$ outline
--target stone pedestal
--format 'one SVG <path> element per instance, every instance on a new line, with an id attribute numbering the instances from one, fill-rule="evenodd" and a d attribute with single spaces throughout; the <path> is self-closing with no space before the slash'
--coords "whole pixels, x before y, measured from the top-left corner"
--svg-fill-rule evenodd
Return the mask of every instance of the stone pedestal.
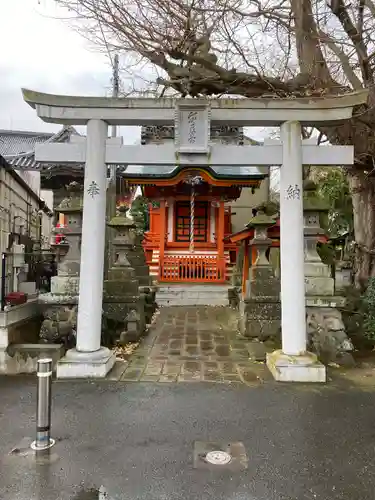
<path id="1" fill-rule="evenodd" d="M 51 245 L 55 250 L 58 263 L 58 275 L 51 278 L 51 293 L 39 294 L 39 301 L 43 307 L 43 321 L 40 332 L 40 338 L 42 342 L 64 343 L 66 347 L 74 345 L 76 332 L 80 265 L 80 245 L 82 221 L 82 186 L 74 182 L 67 187 L 68 195 L 55 210 L 59 213 L 63 213 L 68 217 L 66 228 L 55 229 L 60 234 L 64 234 L 65 238 L 61 243 Z"/>
<path id="2" fill-rule="evenodd" d="M 320 226 L 320 215 L 328 212 L 328 205 L 318 198 L 315 184 L 309 180 L 304 188 L 305 254 L 306 311 L 307 319 L 307 331 L 308 343 L 323 362 L 339 361 L 341 355 L 353 349 L 352 343 L 347 337 L 339 305 L 344 304 L 345 300 L 335 296 L 335 284 L 329 267 L 322 262 L 317 252 L 317 244 L 318 238 L 325 233 Z"/>
<path id="3" fill-rule="evenodd" d="M 136 278 L 134 269 L 131 266 L 128 257 L 128 252 L 131 252 L 133 248 L 135 225 L 131 220 L 123 216 L 116 216 L 107 224 L 116 231 L 116 235 L 113 241 L 115 256 L 115 261 L 112 267 L 108 272 L 108 279 L 104 283 L 103 309 L 105 318 L 116 325 L 116 331 L 112 340 L 118 340 L 122 343 L 139 340 L 140 336 L 144 333 L 146 324 L 145 311 L 145 292 L 140 296 L 139 287 L 139 282 Z"/>
<path id="4" fill-rule="evenodd" d="M 252 338 L 256 338 L 263 341 L 273 337 L 279 337 L 281 323 L 280 286 L 279 280 L 275 277 L 274 271 L 267 258 L 266 253 L 272 242 L 267 236 L 267 229 L 276 222 L 270 217 L 259 211 L 257 215 L 250 221 L 251 226 L 255 228 L 255 236 L 250 245 L 256 248 L 258 255 L 256 263 L 250 269 L 250 277 L 245 298 L 240 303 L 240 316 L 239 327 L 242 334 L 247 337 Z"/>

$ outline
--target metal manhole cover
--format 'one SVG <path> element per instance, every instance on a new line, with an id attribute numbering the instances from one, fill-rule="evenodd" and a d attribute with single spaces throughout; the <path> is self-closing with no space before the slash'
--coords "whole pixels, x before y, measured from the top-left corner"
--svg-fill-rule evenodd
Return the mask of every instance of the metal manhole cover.
<path id="1" fill-rule="evenodd" d="M 232 458 L 230 454 L 226 452 L 222 451 L 212 451 L 207 453 L 206 457 L 205 457 L 207 462 L 214 465 L 224 465 L 228 464 L 231 460 Z"/>
<path id="2" fill-rule="evenodd" d="M 248 462 L 246 452 L 243 443 L 239 442 L 235 442 L 227 443 L 229 441 L 217 442 L 194 441 L 194 469 L 201 469 L 221 471 L 227 470 L 236 471 L 246 470 Z"/>

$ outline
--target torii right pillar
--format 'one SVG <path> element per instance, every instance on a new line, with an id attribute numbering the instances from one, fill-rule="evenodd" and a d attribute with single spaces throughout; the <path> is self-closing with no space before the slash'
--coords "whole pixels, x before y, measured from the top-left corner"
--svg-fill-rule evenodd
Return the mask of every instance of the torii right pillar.
<path id="1" fill-rule="evenodd" d="M 282 349 L 267 355 L 267 365 L 276 380 L 288 382 L 326 382 L 326 367 L 319 362 L 316 355 L 307 351 L 306 310 L 305 297 L 304 254 L 303 188 L 303 169 L 301 124 L 295 120 L 281 124 L 282 160 L 282 165 L 280 169 L 280 248 L 281 270 L 281 315 Z"/>

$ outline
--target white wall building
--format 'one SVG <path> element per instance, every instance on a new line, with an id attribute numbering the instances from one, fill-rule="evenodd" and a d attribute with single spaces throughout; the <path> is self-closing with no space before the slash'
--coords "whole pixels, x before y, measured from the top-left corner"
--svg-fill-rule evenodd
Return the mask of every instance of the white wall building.
<path id="1" fill-rule="evenodd" d="M 2 173 L 4 188 L 0 195 L 1 238 L 4 238 L 3 233 L 11 232 L 13 228 L 3 221 L 5 210 L 12 210 L 16 212 L 15 229 L 19 229 L 23 225 L 23 230 L 30 233 L 30 237 L 39 240 L 43 249 L 48 248 L 52 229 L 53 220 L 50 213 L 53 208 L 53 191 L 41 189 L 41 173 L 37 171 L 19 170 L 13 171 L 14 175 L 10 174 L 12 160 L 16 155 L 28 154 L 34 151 L 36 145 L 44 143 L 53 137 L 54 133 L 45 133 L 24 131 L 0 130 L 0 155 L 3 156 L 8 166 L 5 170 L 8 174 L 10 184 L 5 181 L 6 173 Z M 0 239 L 0 250 L 5 251 L 6 247 Z M 27 217 L 29 212 L 33 214 L 29 223 Z M 39 212 L 39 217 L 35 216 L 35 212 Z M 46 208 L 40 210 L 38 206 Z"/>

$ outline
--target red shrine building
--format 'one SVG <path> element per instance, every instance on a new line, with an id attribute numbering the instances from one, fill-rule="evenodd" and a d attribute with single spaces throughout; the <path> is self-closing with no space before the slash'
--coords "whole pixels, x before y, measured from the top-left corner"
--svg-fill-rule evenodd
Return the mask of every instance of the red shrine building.
<path id="1" fill-rule="evenodd" d="M 256 167 L 210 167 L 194 168 L 151 166 L 129 166 L 123 175 L 129 186 L 141 186 L 145 197 L 149 200 L 149 229 L 145 234 L 143 245 L 150 273 L 159 283 L 167 282 L 182 283 L 224 283 L 230 280 L 232 269 L 236 262 L 239 243 L 229 238 L 233 231 L 231 202 L 239 198 L 243 189 L 249 189 L 254 193 L 268 174 L 262 172 Z M 142 143 L 163 143 L 173 139 L 174 127 L 155 127 L 142 127 Z M 243 141 L 243 135 L 238 127 L 219 127 L 212 130 L 211 135 L 217 141 L 241 145 Z M 249 206 L 248 221 L 253 216 Z"/>

